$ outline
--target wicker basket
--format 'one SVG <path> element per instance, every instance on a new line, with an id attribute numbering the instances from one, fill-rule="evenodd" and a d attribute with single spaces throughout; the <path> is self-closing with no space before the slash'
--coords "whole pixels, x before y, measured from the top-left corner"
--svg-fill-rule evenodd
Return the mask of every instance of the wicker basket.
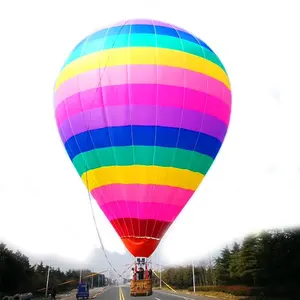
<path id="1" fill-rule="evenodd" d="M 131 280 L 130 285 L 130 296 L 148 296 L 152 294 L 152 280 L 150 279 L 142 279 L 144 280 L 139 280 L 135 281 Z"/>

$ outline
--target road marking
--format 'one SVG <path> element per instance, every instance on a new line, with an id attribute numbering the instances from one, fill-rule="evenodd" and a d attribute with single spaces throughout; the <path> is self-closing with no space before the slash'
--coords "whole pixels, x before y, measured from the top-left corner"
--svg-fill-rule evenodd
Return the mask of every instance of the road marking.
<path id="1" fill-rule="evenodd" d="M 156 300 L 161 300 L 159 298 L 155 297 Z"/>
<path id="2" fill-rule="evenodd" d="M 125 299 L 121 286 L 119 288 L 119 300 L 125 300 Z"/>
<path id="3" fill-rule="evenodd" d="M 187 300 L 194 300 L 194 299 L 184 296 L 172 293 L 169 293 L 160 291 L 156 291 L 156 292 L 171 296 L 178 297 L 176 298 L 181 298 Z"/>
<path id="4" fill-rule="evenodd" d="M 100 291 L 93 296 L 92 295 L 91 300 L 95 299 L 97 297 L 105 291 L 106 291 L 105 287 L 100 289 L 102 290 Z"/>

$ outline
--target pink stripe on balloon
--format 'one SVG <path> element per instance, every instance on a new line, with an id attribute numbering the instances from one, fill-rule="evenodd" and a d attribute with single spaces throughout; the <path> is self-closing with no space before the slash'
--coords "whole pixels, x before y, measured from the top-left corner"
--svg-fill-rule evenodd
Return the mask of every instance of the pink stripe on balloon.
<path id="1" fill-rule="evenodd" d="M 136 200 L 140 202 L 152 202 L 168 204 L 177 205 L 175 206 L 183 207 L 192 196 L 194 191 L 185 189 L 167 186 L 149 184 L 145 185 L 141 184 L 111 184 L 105 186 L 99 187 L 91 191 L 92 195 L 99 205 L 103 205 L 111 202 L 127 200 L 129 201 Z"/>
<path id="2" fill-rule="evenodd" d="M 142 219 L 146 220 L 149 219 L 168 222 L 173 222 L 181 211 L 183 207 L 178 206 L 174 205 L 151 202 L 124 201 L 117 201 L 105 204 L 99 205 L 101 209 L 110 221 L 115 219 L 130 218 Z"/>
<path id="3" fill-rule="evenodd" d="M 121 66 L 108 67 L 105 69 L 99 69 L 93 70 L 77 75 L 66 81 L 59 87 L 55 94 L 54 102 L 55 108 L 64 100 L 77 93 L 101 87 L 131 84 L 155 84 L 175 86 L 180 87 L 185 86 L 185 88 L 206 93 L 220 99 L 228 105 L 231 106 L 231 91 L 221 82 L 213 78 L 203 74 L 188 70 L 173 67 L 157 65 L 123 65 Z"/>
<path id="4" fill-rule="evenodd" d="M 222 121 L 228 126 L 230 115 L 230 107 L 221 100 L 213 96 L 197 91 L 173 86 L 149 84 L 137 84 L 131 85 L 108 86 L 75 94 L 57 106 L 55 113 L 59 128 L 64 121 L 82 112 L 106 107 L 121 106 L 132 106 L 136 105 L 151 106 L 157 106 L 175 108 L 180 108 L 184 107 L 185 109 L 207 114 L 216 118 Z M 112 108 L 117 111 L 119 108 Z"/>

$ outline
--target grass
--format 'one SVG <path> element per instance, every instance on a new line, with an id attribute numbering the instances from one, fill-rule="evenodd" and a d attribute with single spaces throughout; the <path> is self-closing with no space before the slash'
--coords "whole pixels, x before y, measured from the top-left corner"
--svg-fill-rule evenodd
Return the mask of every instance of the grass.
<path id="1" fill-rule="evenodd" d="M 213 292 L 196 292 L 196 294 L 202 296 L 206 296 L 219 299 L 230 300 L 238 300 L 242 298 L 240 296 L 236 296 L 229 294 L 221 292 L 215 292 L 211 291 Z"/>
<path id="2" fill-rule="evenodd" d="M 198 291 L 195 293 L 196 295 L 209 297 L 224 300 L 239 300 L 243 298 L 240 296 L 236 296 L 226 293 L 209 291 L 203 292 Z M 192 295 L 194 294 L 193 292 L 189 292 L 188 290 L 176 290 L 177 292 Z M 160 290 L 170 291 L 170 289 L 166 287 L 162 287 L 162 289 Z M 159 288 L 152 288 L 155 289 L 159 290 Z"/>

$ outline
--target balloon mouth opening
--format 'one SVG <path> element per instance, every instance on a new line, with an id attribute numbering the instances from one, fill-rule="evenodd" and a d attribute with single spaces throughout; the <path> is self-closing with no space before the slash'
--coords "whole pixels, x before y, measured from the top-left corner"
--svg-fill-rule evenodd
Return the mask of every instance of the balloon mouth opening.
<path id="1" fill-rule="evenodd" d="M 160 239 L 155 238 L 151 237 L 121 237 L 122 241 L 125 246 L 130 253 L 135 257 L 142 257 L 149 258 L 156 249 L 160 242 Z"/>

